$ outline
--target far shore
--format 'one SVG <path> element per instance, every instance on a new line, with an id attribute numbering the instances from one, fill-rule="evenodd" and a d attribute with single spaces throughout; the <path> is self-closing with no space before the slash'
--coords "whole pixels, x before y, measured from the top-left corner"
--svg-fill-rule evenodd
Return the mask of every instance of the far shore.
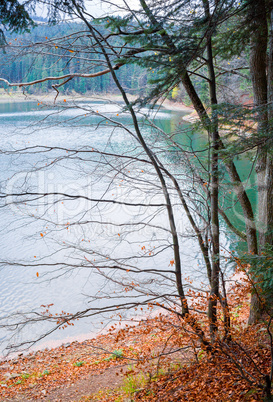
<path id="1" fill-rule="evenodd" d="M 34 94 L 28 94 L 24 95 L 22 92 L 18 91 L 16 92 L 0 92 L 0 103 L 7 103 L 30 102 L 38 102 L 53 103 L 55 98 L 55 94 L 51 92 L 52 93 Z M 110 93 L 92 94 L 75 94 L 77 93 L 65 95 L 61 94 L 56 98 L 56 103 L 67 101 L 67 102 L 76 101 L 102 101 L 119 102 L 123 102 L 123 97 L 119 94 Z M 172 100 L 165 99 L 157 102 L 157 105 L 163 107 L 168 110 L 191 113 L 195 110 L 193 107 L 187 106 L 181 102 L 172 101 Z M 129 101 L 133 101 L 137 99 L 137 96 L 128 94 Z"/>

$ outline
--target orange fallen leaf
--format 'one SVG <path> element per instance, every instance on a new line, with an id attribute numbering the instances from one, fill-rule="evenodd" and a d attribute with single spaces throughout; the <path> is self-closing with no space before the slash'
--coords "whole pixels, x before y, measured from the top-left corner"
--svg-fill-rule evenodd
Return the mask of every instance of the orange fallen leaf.
<path id="1" fill-rule="evenodd" d="M 36 276 L 39 277 L 39 272 L 36 272 Z"/>

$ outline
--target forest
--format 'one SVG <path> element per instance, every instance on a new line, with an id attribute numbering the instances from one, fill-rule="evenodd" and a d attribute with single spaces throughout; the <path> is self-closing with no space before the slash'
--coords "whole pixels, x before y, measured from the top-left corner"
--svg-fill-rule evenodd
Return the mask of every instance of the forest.
<path id="1" fill-rule="evenodd" d="M 87 2 L 79 0 L 51 0 L 44 5 L 48 18 L 34 18 L 40 1 L 7 0 L 0 6 L 1 30 L 0 82 L 2 99 L 0 209 L 2 223 L 0 264 L 3 275 L 3 298 L 14 285 L 14 291 L 25 295 L 23 303 L 14 296 L 11 308 L 7 303 L 0 315 L 0 332 L 3 353 L 17 353 L 16 357 L 5 358 L 0 365 L 3 369 L 1 398 L 19 397 L 57 399 L 71 383 L 99 375 L 94 387 L 86 386 L 77 400 L 93 401 L 271 401 L 273 373 L 273 197 L 273 156 L 272 152 L 273 96 L 273 2 L 268 0 L 186 0 L 119 2 L 102 1 L 101 15 L 94 16 Z M 54 350 L 33 352 L 35 346 L 41 349 L 42 341 L 54 338 L 59 329 L 77 339 Z M 81 323 L 97 330 L 97 337 L 79 343 Z M 103 382 L 109 374 L 109 389 L 104 390 Z M 113 385 L 115 376 L 121 378 L 118 386 Z M 24 96 L 18 104 L 18 93 Z"/>
<path id="2" fill-rule="evenodd" d="M 98 60 L 103 59 L 99 52 L 92 53 L 88 51 L 88 41 L 84 36 L 79 40 L 77 56 L 72 58 L 69 50 L 65 52 L 61 51 L 61 56 L 56 62 L 56 57 L 60 56 L 58 49 L 54 47 L 49 49 L 49 54 L 42 52 L 37 47 L 37 52 L 33 50 L 31 45 L 33 42 L 38 43 L 47 41 L 47 38 L 55 38 L 59 36 L 69 37 L 69 35 L 76 35 L 80 30 L 84 31 L 84 26 L 79 23 L 70 24 L 62 23 L 57 26 L 39 25 L 30 32 L 21 34 L 15 33 L 7 37 L 8 43 L 14 51 L 1 54 L 1 77 L 5 78 L 13 82 L 34 81 L 49 76 L 54 76 L 87 71 L 97 71 Z M 104 93 L 116 91 L 113 79 L 109 75 L 98 77 L 97 81 L 91 80 L 82 80 L 79 78 L 69 82 L 65 88 L 61 88 L 60 91 L 73 91 L 84 94 L 88 91 L 92 93 Z M 144 90 L 147 82 L 147 75 L 146 71 L 135 65 L 130 66 L 128 65 L 119 73 L 119 77 L 129 91 L 139 91 Z M 50 82 L 45 82 L 32 87 L 28 88 L 28 92 L 46 92 L 52 89 Z M 24 46 L 24 51 L 21 52 L 20 45 Z M 29 47 L 29 51 L 25 51 L 25 47 Z"/>

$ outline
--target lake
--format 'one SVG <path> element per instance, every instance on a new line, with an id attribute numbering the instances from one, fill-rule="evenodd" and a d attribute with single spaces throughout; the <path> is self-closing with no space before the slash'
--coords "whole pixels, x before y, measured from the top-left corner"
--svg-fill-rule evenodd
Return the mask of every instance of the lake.
<path id="1" fill-rule="evenodd" d="M 2 347 L 38 338 L 45 332 L 50 332 L 47 338 L 39 340 L 37 347 L 52 346 L 69 339 L 90 336 L 117 319 L 111 310 L 97 316 L 98 310 L 105 309 L 112 304 L 116 306 L 127 303 L 131 309 L 131 314 L 139 314 L 141 310 L 135 310 L 134 303 L 143 301 L 147 296 L 156 301 L 161 301 L 161 295 L 166 294 L 167 303 L 175 301 L 172 267 L 171 237 L 161 188 L 157 177 L 135 136 L 130 117 L 119 104 L 81 101 L 77 103 L 64 102 L 57 105 L 26 102 L 0 104 L 1 120 L 0 125 L 1 147 L 1 194 L 10 194 L 1 201 L 1 226 L 0 233 L 1 255 L 1 279 L 0 310 L 3 324 L 8 316 L 15 314 L 8 322 L 12 324 L 17 317 L 16 312 L 23 312 L 25 316 L 32 319 L 32 323 L 19 332 L 0 330 Z M 146 109 L 138 113 L 142 133 L 151 148 L 166 167 L 179 178 L 182 189 L 187 189 L 191 179 L 179 150 L 172 143 L 173 137 L 184 147 L 193 147 L 200 150 L 206 143 L 205 137 L 200 132 L 191 132 L 191 126 L 181 119 L 186 114 L 162 109 L 153 115 Z M 191 229 L 171 184 L 167 181 L 173 204 L 181 246 L 181 254 L 185 281 L 188 277 L 194 287 L 205 281 L 203 262 Z M 54 319 L 42 320 L 47 304 L 53 316 L 63 311 L 74 314 L 79 311 L 85 311 L 75 325 L 50 333 L 54 326 Z M 227 254 L 235 238 L 222 223 L 222 246 Z M 236 202 L 230 201 L 230 217 L 240 224 L 241 214 Z M 247 180 L 249 165 L 247 160 L 237 164 Z M 248 181 L 250 192 L 253 186 L 251 177 Z M 161 129 L 155 130 L 154 123 Z"/>

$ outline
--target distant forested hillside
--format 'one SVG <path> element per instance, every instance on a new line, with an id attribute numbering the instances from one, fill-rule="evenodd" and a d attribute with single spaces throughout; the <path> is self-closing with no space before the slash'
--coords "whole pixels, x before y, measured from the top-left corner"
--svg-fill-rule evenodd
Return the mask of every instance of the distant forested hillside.
<path id="1" fill-rule="evenodd" d="M 89 47 L 88 31 L 80 24 L 74 23 L 72 24 L 64 23 L 57 26 L 49 26 L 46 24 L 41 24 L 28 33 L 7 35 L 7 45 L 4 50 L 0 52 L 0 76 L 12 82 L 27 82 L 36 80 L 49 76 L 60 76 L 70 73 L 90 73 L 99 71 L 107 67 L 97 66 L 99 60 L 105 60 L 102 54 L 92 52 Z M 68 82 L 65 86 L 60 88 L 60 92 L 65 92 L 74 90 L 78 93 L 94 92 L 99 93 L 112 92 L 116 91 L 115 85 L 109 73 L 102 76 L 88 79 L 76 78 Z M 148 80 L 152 73 L 136 64 L 124 65 L 118 73 L 118 75 L 127 91 L 140 93 L 144 91 Z M 30 93 L 37 92 L 46 92 L 52 89 L 52 81 L 41 83 L 25 89 Z M 66 38 L 71 46 L 63 47 L 55 46 L 54 39 Z M 38 45 L 33 47 L 33 43 Z"/>
<path id="2" fill-rule="evenodd" d="M 83 24 L 67 22 L 49 26 L 45 21 L 39 21 L 37 26 L 28 33 L 20 34 L 6 34 L 7 45 L 0 53 L 0 76 L 14 83 L 29 82 L 50 76 L 55 77 L 73 73 L 89 74 L 103 70 L 107 68 L 104 56 L 98 50 L 94 51 L 89 38 L 90 33 Z M 244 66 L 247 65 L 247 55 L 243 54 L 239 57 L 227 58 L 227 61 L 218 59 L 217 66 L 219 70 L 218 79 L 219 92 L 219 100 L 223 102 L 246 103 L 251 98 L 252 94 L 248 69 L 244 70 Z M 141 96 L 146 94 L 148 85 L 154 85 L 160 78 L 160 59 L 155 61 L 152 67 L 144 67 L 141 57 L 137 55 L 129 59 L 116 73 L 122 85 L 127 92 L 136 94 Z M 98 77 L 85 79 L 80 77 L 75 78 L 59 88 L 60 92 L 69 92 L 74 91 L 81 94 L 90 93 L 101 93 L 118 92 L 111 74 L 106 74 Z M 209 106 L 209 98 L 207 90 L 207 82 L 202 78 L 207 72 L 207 66 L 198 66 L 198 73 L 191 72 L 191 78 L 201 99 L 205 104 Z M 175 87 L 164 96 L 190 105 L 191 101 L 182 85 Z M 48 81 L 24 88 L 28 93 L 35 93 L 52 91 L 52 84 L 59 82 Z M 111 61 L 116 63 L 110 48 L 114 46 L 117 56 L 125 44 L 120 36 L 112 36 L 108 54 L 112 54 Z M 98 24 L 98 29 L 103 37 L 110 35 L 110 31 Z M 130 45 L 128 41 L 127 46 L 135 47 L 134 42 Z M 150 52 L 153 57 L 154 52 Z M 14 87 L 15 92 L 18 87 Z"/>

